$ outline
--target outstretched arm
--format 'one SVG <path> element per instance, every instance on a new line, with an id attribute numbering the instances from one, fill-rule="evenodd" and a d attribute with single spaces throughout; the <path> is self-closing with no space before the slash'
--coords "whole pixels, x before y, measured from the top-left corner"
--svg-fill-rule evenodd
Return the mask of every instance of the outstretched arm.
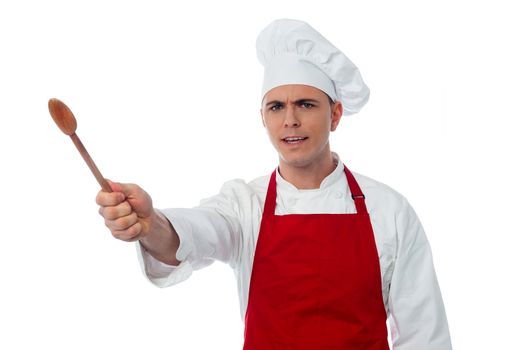
<path id="1" fill-rule="evenodd" d="M 176 259 L 176 253 L 180 243 L 179 237 L 171 224 L 161 212 L 153 208 L 152 200 L 148 193 L 137 185 L 116 183 L 109 181 L 113 192 L 105 192 L 101 191 L 97 194 L 96 203 L 100 206 L 99 213 L 105 220 L 105 224 L 115 238 L 125 241 L 130 242 L 139 240 L 141 244 L 154 258 L 167 264 L 177 266 L 181 262 Z"/>

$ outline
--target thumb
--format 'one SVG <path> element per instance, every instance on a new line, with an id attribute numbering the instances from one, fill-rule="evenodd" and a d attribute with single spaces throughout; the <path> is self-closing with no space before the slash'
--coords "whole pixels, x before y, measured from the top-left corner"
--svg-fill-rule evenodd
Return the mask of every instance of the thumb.
<path id="1" fill-rule="evenodd" d="M 138 212 L 139 216 L 146 216 L 151 214 L 152 208 L 152 202 L 150 197 L 142 188 L 135 184 L 131 183 L 124 183 L 112 182 L 111 180 L 107 180 L 113 192 L 119 192 L 123 194 L 125 198 L 132 207 L 132 208 Z"/>
<path id="2" fill-rule="evenodd" d="M 131 197 L 135 194 L 136 188 L 137 187 L 132 184 L 128 184 L 116 182 L 114 182 L 108 179 L 106 179 L 106 180 L 110 186 L 113 192 L 118 192 L 123 193 L 125 197 Z"/>
<path id="3" fill-rule="evenodd" d="M 123 189 L 121 184 L 116 182 L 114 182 L 108 179 L 106 179 L 106 180 L 110 186 L 113 192 L 119 192 L 123 193 Z"/>

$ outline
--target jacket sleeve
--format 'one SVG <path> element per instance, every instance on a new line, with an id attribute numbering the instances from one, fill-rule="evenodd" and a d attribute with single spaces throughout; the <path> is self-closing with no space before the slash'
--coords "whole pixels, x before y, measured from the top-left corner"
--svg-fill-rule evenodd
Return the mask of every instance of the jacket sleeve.
<path id="1" fill-rule="evenodd" d="M 182 262 L 177 266 L 167 265 L 155 259 L 137 242 L 137 248 L 140 265 L 145 276 L 154 284 L 159 287 L 165 287 L 179 283 L 189 278 L 193 271 L 203 268 L 218 260 L 233 265 L 237 262 L 241 237 L 241 227 L 239 219 L 239 206 L 236 194 L 235 187 L 244 185 L 238 181 L 232 181 L 225 184 L 218 195 L 212 197 L 202 201 L 198 207 L 187 209 L 166 209 L 160 210 L 171 223 L 180 238 L 180 245 L 176 253 L 176 258 Z"/>
<path id="2" fill-rule="evenodd" d="M 446 315 L 433 263 L 431 250 L 422 226 L 415 212 L 405 199 L 396 215 L 396 225 L 398 245 L 394 269 L 390 287 L 388 303 L 389 311 L 389 320 L 394 350 L 451 350 L 451 344 Z"/>

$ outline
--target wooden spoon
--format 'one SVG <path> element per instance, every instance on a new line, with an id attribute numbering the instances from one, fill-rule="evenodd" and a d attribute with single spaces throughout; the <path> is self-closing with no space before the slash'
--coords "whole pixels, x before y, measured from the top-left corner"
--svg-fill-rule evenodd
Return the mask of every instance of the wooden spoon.
<path id="1" fill-rule="evenodd" d="M 77 122 L 72 112 L 64 103 L 57 99 L 53 98 L 49 100 L 48 105 L 49 111 L 53 119 L 62 132 L 70 136 L 73 142 L 88 166 L 102 188 L 103 191 L 108 192 L 112 192 L 111 188 L 100 172 L 79 138 L 76 134 Z"/>

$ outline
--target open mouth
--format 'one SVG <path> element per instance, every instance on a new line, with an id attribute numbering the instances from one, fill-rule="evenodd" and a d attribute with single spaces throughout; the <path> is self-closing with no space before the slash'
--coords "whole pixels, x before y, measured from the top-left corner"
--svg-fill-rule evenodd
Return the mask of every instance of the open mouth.
<path id="1" fill-rule="evenodd" d="M 297 136 L 293 137 L 286 137 L 281 140 L 287 144 L 298 144 L 308 139 L 308 137 L 304 137 Z"/>

